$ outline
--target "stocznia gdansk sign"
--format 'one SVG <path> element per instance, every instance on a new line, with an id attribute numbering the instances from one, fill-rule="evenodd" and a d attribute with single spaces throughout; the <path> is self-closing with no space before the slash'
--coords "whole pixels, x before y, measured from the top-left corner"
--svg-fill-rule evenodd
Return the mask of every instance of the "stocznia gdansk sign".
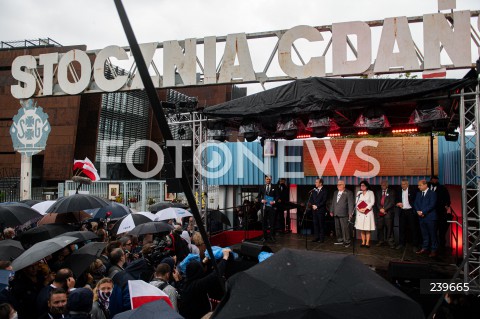
<path id="1" fill-rule="evenodd" d="M 423 31 L 423 55 L 414 41 L 408 19 L 404 17 L 387 18 L 383 20 L 382 30 L 376 50 L 372 49 L 372 28 L 374 24 L 360 21 L 336 23 L 326 27 L 297 26 L 287 30 L 272 32 L 278 39 L 277 46 L 271 48 L 277 57 L 278 70 L 285 75 L 274 79 L 297 79 L 309 77 L 348 76 L 370 73 L 376 74 L 443 69 L 471 68 L 478 55 L 472 57 L 472 45 L 470 29 L 471 16 L 478 16 L 478 12 L 464 11 L 455 11 L 451 16 L 454 28 L 444 13 L 425 14 L 421 20 Z M 162 49 L 163 67 L 160 72 L 158 67 L 150 67 L 156 72 L 152 77 L 154 85 L 159 88 L 230 83 L 245 83 L 262 82 L 271 80 L 263 70 L 254 70 L 252 59 L 256 52 L 249 43 L 259 38 L 252 34 L 238 33 L 219 38 L 214 36 L 201 39 L 192 38 L 181 41 L 170 41 L 140 44 L 146 65 L 153 65 L 156 52 Z M 19 82 L 11 87 L 11 92 L 14 97 L 20 99 L 56 95 L 72 95 L 76 94 L 135 90 L 144 88 L 141 79 L 135 73 L 106 78 L 105 73 L 106 62 L 111 58 L 119 60 L 129 60 L 129 49 L 113 45 L 94 52 L 96 58 L 92 62 L 87 52 L 79 50 L 72 50 L 65 53 L 48 53 L 37 56 L 25 55 L 17 57 L 12 64 L 12 76 Z M 324 42 L 326 46 L 325 52 L 308 52 L 310 59 L 303 64 L 296 63 L 293 57 L 295 40 L 303 39 L 309 42 Z M 225 42 L 223 55 L 218 66 L 216 56 L 217 42 Z M 356 38 L 355 57 L 349 56 L 349 38 Z M 441 65 L 441 57 L 445 52 L 452 64 Z M 76 76 L 72 78 L 72 63 L 78 66 Z M 204 51 L 200 58 L 196 55 L 199 47 Z M 477 25 L 472 27 L 480 30 L 480 19 L 477 19 Z M 326 65 L 332 70 L 327 74 Z M 331 49 L 331 55 L 324 54 Z M 201 64 L 200 73 L 196 68 Z M 38 74 L 43 74 L 41 81 Z"/>

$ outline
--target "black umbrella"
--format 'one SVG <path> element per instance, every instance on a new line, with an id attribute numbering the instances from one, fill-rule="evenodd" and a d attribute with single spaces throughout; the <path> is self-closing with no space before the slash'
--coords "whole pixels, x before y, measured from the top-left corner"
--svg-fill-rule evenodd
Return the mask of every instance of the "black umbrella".
<path id="1" fill-rule="evenodd" d="M 208 220 L 210 220 L 220 222 L 226 225 L 231 226 L 231 223 L 227 216 L 225 214 L 218 210 L 208 210 L 207 212 Z"/>
<path id="2" fill-rule="evenodd" d="M 43 201 L 37 200 L 29 199 L 27 200 L 23 200 L 18 203 L 22 203 L 28 205 L 29 207 L 33 207 L 32 206 L 41 202 Z"/>
<path id="3" fill-rule="evenodd" d="M 26 247 L 42 241 L 47 240 L 67 232 L 75 230 L 74 226 L 63 224 L 48 224 L 46 225 L 41 225 L 30 229 L 19 235 L 18 238 L 24 247 Z"/>
<path id="4" fill-rule="evenodd" d="M 51 213 L 61 213 L 74 212 L 107 206 L 109 205 L 109 201 L 99 197 L 93 195 L 85 194 L 76 194 L 60 198 L 46 211 L 46 214 Z"/>
<path id="5" fill-rule="evenodd" d="M 16 226 L 21 225 L 33 219 L 41 217 L 39 213 L 25 204 L 17 203 L 19 204 L 12 204 L 0 205 L 0 226 L 7 227 L 12 227 Z"/>
<path id="6" fill-rule="evenodd" d="M 164 301 L 162 300 L 157 300 L 150 302 L 146 303 L 139 307 L 133 310 L 129 310 L 121 313 L 116 314 L 112 319 L 133 319 L 137 318 L 146 319 L 154 319 L 158 318 L 167 319 L 181 319 L 185 318 L 181 316 Z"/>
<path id="7" fill-rule="evenodd" d="M 284 249 L 259 264 L 245 271 L 232 276 L 227 282 L 227 289 L 225 297 L 217 308 L 212 318 L 247 318 L 251 319 L 260 318 L 333 318 L 407 318 L 411 319 L 424 318 L 422 307 L 406 295 L 359 261 L 352 255 L 348 255 L 288 249 Z"/>
<path id="8" fill-rule="evenodd" d="M 98 236 L 94 233 L 91 231 L 70 231 L 63 234 L 61 235 L 64 236 L 70 236 L 75 237 L 78 239 L 73 243 L 80 243 L 85 241 L 90 240 L 98 239 Z"/>
<path id="9" fill-rule="evenodd" d="M 20 255 L 24 252 L 24 249 L 22 245 L 19 241 L 10 239 L 6 239 L 8 240 L 1 240 L 0 243 L 0 260 L 4 261 L 8 261 L 18 257 Z"/>
<path id="10" fill-rule="evenodd" d="M 54 253 L 73 243 L 77 238 L 68 236 L 60 236 L 43 241 L 36 244 L 31 247 L 23 253 L 12 262 L 12 266 L 15 271 L 18 271 L 30 265 L 35 263 L 49 255 Z"/>
<path id="11" fill-rule="evenodd" d="M 129 207 L 120 203 L 115 202 L 111 202 L 108 206 L 100 207 L 102 208 L 89 209 L 87 212 L 92 215 L 92 218 L 104 219 L 108 217 L 109 218 L 114 219 L 123 217 L 131 213 L 132 212 Z M 107 213 L 111 213 L 107 215 Z"/>
<path id="12" fill-rule="evenodd" d="M 91 219 L 91 215 L 83 211 L 75 211 L 77 212 L 57 213 L 49 213 L 44 216 L 39 220 L 37 224 L 40 225 L 51 224 L 55 223 L 60 224 L 67 224 L 71 223 L 74 224 L 79 223 L 85 220 Z"/>
<path id="13" fill-rule="evenodd" d="M 159 202 L 161 203 L 157 203 L 150 206 L 149 209 L 150 212 L 157 212 L 161 210 L 166 208 L 173 207 L 184 208 L 184 209 L 188 208 L 188 206 L 182 203 L 168 202 Z"/>
<path id="14" fill-rule="evenodd" d="M 132 230 L 129 233 L 129 235 L 139 236 L 141 235 L 148 234 L 152 234 L 165 232 L 169 232 L 173 230 L 173 226 L 167 223 L 161 221 L 157 222 L 153 221 L 154 222 L 148 222 L 137 226 Z"/>
<path id="15" fill-rule="evenodd" d="M 102 251 L 106 247 L 107 243 L 103 242 L 91 242 L 76 250 L 65 260 L 64 267 L 71 269 L 75 276 L 79 277 L 90 265 L 93 262 L 100 256 Z"/>

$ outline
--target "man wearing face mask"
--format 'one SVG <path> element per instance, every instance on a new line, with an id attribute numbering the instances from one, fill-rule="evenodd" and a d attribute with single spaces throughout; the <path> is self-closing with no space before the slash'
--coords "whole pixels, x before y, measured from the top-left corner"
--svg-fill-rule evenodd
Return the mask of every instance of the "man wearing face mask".
<path id="1" fill-rule="evenodd" d="M 48 312 L 48 302 L 52 291 L 57 288 L 61 288 L 65 291 L 69 291 L 71 289 L 75 287 L 75 281 L 73 273 L 70 269 L 66 268 L 61 269 L 56 272 L 54 281 L 50 285 L 46 286 L 42 289 L 38 295 L 37 300 L 37 314 L 44 314 Z"/>
<path id="2" fill-rule="evenodd" d="M 48 312 L 39 317 L 39 319 L 57 319 L 64 318 L 64 316 L 67 312 L 67 293 L 64 289 L 60 288 L 56 288 L 51 291 L 49 300 L 48 301 Z"/>

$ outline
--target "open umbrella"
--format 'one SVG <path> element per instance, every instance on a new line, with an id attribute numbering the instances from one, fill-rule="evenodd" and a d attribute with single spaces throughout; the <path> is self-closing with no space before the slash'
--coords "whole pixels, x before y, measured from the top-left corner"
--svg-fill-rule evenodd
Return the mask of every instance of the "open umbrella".
<path id="1" fill-rule="evenodd" d="M 40 213 L 40 214 L 45 215 L 47 210 L 57 201 L 54 200 L 48 200 L 36 204 L 31 207 Z"/>
<path id="2" fill-rule="evenodd" d="M 182 208 L 174 207 L 168 207 L 170 208 L 166 208 L 159 211 L 155 214 L 155 218 L 154 220 L 158 221 L 181 218 L 189 216 L 194 216 L 190 212 Z"/>
<path id="3" fill-rule="evenodd" d="M 65 224 L 72 223 L 79 223 L 85 220 L 91 219 L 91 215 L 83 211 L 75 211 L 77 212 L 61 213 L 50 213 L 46 214 L 43 218 L 38 221 L 38 225 L 42 225 L 56 223 L 61 223 Z"/>
<path id="4" fill-rule="evenodd" d="M 40 242 L 34 245 L 24 252 L 12 262 L 12 266 L 15 271 L 18 271 L 32 264 L 33 264 L 49 255 L 54 253 L 73 243 L 77 238 L 68 236 L 61 236 L 59 237 L 51 238 L 51 239 Z"/>
<path id="5" fill-rule="evenodd" d="M 107 243 L 103 242 L 92 242 L 85 245 L 79 249 L 74 251 L 65 261 L 64 267 L 71 269 L 75 276 L 79 277 L 90 265 L 93 262 L 100 256 L 102 251 L 106 247 Z"/>
<path id="6" fill-rule="evenodd" d="M 411 319 L 424 318 L 422 307 L 406 295 L 359 261 L 353 255 L 348 255 L 288 249 L 284 249 L 259 264 L 245 271 L 232 276 L 227 282 L 227 289 L 225 297 L 217 308 L 212 318 L 247 318 L 251 319 L 260 318 L 343 318 L 407 318 Z"/>
<path id="7" fill-rule="evenodd" d="M 130 235 L 138 236 L 146 234 L 153 234 L 165 232 L 169 232 L 175 228 L 171 225 L 164 222 L 156 221 L 152 221 L 154 222 L 149 222 L 135 226 L 135 228 L 130 231 L 129 234 Z"/>
<path id="8" fill-rule="evenodd" d="M 30 229 L 20 234 L 18 238 L 24 247 L 28 247 L 36 243 L 53 238 L 66 232 L 72 231 L 76 228 L 70 225 L 64 224 L 49 224 L 47 225 L 40 225 L 36 227 Z"/>
<path id="9" fill-rule="evenodd" d="M 42 217 L 39 213 L 25 204 L 5 204 L 0 206 L 0 226 L 7 227 L 13 227 L 21 225 L 35 218 Z"/>
<path id="10" fill-rule="evenodd" d="M 0 243 L 0 260 L 4 261 L 8 261 L 16 258 L 24 252 L 24 249 L 22 245 L 19 241 L 10 239 L 6 239 L 8 240 L 1 240 Z"/>
<path id="11" fill-rule="evenodd" d="M 213 209 L 207 211 L 208 220 L 219 222 L 220 222 L 226 225 L 231 226 L 231 223 L 227 216 L 219 210 L 213 210 Z"/>
<path id="12" fill-rule="evenodd" d="M 45 212 L 48 213 L 63 213 L 81 211 L 86 209 L 90 209 L 102 207 L 107 206 L 110 204 L 107 200 L 93 195 L 85 194 L 76 194 L 60 198 Z"/>
<path id="13" fill-rule="evenodd" d="M 185 318 L 181 316 L 164 301 L 162 300 L 158 300 L 146 303 L 139 307 L 133 310 L 130 310 L 116 314 L 112 319 L 133 319 L 137 318 L 146 319 L 154 319 L 158 318 L 167 319 L 181 319 Z"/>
<path id="14" fill-rule="evenodd" d="M 104 207 L 86 210 L 85 211 L 93 216 L 91 217 L 93 218 L 104 219 L 108 217 L 109 218 L 114 219 L 123 217 L 131 213 L 133 213 L 132 212 L 129 207 L 120 203 L 115 202 L 111 202 L 108 206 L 104 206 Z M 107 213 L 111 213 L 107 215 Z"/>
<path id="15" fill-rule="evenodd" d="M 138 225 L 152 221 L 152 219 L 141 214 L 136 213 L 132 213 L 118 220 L 112 229 L 112 233 L 115 234 L 119 234 L 127 232 L 132 230 Z"/>
<path id="16" fill-rule="evenodd" d="M 39 200 L 28 199 L 26 200 L 22 200 L 18 203 L 22 203 L 28 205 L 30 207 L 31 207 L 36 204 L 42 202 Z"/>
<path id="17" fill-rule="evenodd" d="M 94 233 L 91 231 L 70 231 L 63 234 L 61 235 L 64 236 L 69 236 L 77 238 L 77 240 L 73 243 L 79 243 L 84 242 L 88 240 L 93 240 L 98 239 L 98 236 Z"/>
<path id="18" fill-rule="evenodd" d="M 184 208 L 184 209 L 189 207 L 188 206 L 182 203 L 166 202 L 162 202 L 151 205 L 149 208 L 149 211 L 153 212 L 157 212 L 163 209 L 171 207 Z"/>

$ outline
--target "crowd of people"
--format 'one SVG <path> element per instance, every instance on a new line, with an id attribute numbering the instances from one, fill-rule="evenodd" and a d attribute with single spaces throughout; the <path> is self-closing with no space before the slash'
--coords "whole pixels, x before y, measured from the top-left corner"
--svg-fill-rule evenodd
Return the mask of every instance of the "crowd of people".
<path id="1" fill-rule="evenodd" d="M 22 269 L 13 271 L 11 261 L 0 261 L 0 269 L 12 271 L 8 285 L 0 293 L 0 319 L 34 319 L 81 318 L 108 319 L 121 312 L 131 309 L 128 285 L 128 280 L 142 280 L 162 290 L 170 299 L 173 309 L 185 318 L 201 318 L 211 312 L 211 300 L 221 300 L 223 290 L 218 278 L 225 278 L 226 270 L 233 261 L 230 248 L 222 249 L 222 258 L 210 260 L 205 252 L 206 248 L 200 233 L 194 230 L 191 223 L 177 224 L 169 234 L 146 234 L 139 237 L 126 234 L 117 235 L 110 232 L 112 223 L 105 223 L 101 221 L 89 221 L 81 225 L 81 230 L 94 232 L 100 240 L 105 242 L 105 248 L 97 259 L 77 277 L 72 270 L 66 267 L 65 262 L 70 254 L 85 243 L 70 245 L 55 253 Z M 3 231 L 4 238 L 16 239 L 15 229 L 8 228 Z M 179 265 L 190 254 L 194 254 L 199 258 L 191 258 L 181 272 Z"/>

